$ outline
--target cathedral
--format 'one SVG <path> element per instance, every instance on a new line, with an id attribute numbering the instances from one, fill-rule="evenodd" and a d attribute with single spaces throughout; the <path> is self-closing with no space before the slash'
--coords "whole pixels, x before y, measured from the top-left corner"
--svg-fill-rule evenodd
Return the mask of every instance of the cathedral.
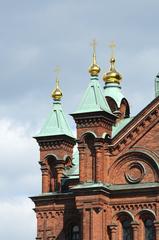
<path id="1" fill-rule="evenodd" d="M 63 95 L 57 78 L 55 90 L 52 92 L 53 104 L 50 113 L 40 132 L 34 137 L 39 145 L 40 155 L 39 163 L 41 168 L 42 190 L 42 194 L 31 197 L 35 205 L 35 210 L 37 221 L 37 233 L 36 240 L 154 240 L 159 240 L 159 75 L 156 76 L 155 83 L 155 98 L 143 109 L 134 117 L 130 116 L 130 106 L 128 101 L 122 93 L 121 84 L 122 75 L 116 70 L 116 59 L 112 51 L 110 61 L 110 69 L 103 75 L 104 87 L 100 87 L 99 78 L 100 67 L 97 65 L 95 46 L 94 44 L 92 63 L 89 69 L 90 79 L 88 79 L 88 85 L 77 108 L 71 115 L 75 121 L 77 137 L 75 138 L 72 132 L 62 107 L 61 99 Z"/>

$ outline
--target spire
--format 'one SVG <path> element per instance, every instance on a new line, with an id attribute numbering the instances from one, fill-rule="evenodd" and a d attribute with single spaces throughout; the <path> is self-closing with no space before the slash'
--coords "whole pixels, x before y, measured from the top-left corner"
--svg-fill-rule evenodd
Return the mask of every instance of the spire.
<path id="1" fill-rule="evenodd" d="M 96 40 L 92 40 L 94 41 L 91 43 L 91 45 L 93 49 L 93 54 L 92 63 L 90 67 L 89 68 L 89 72 L 91 76 L 98 76 L 98 75 L 100 71 L 100 67 L 97 65 L 96 60 L 96 43 L 97 45 Z"/>
<path id="2" fill-rule="evenodd" d="M 120 73 L 117 72 L 115 68 L 115 62 L 114 49 L 116 46 L 114 42 L 113 41 L 110 45 L 111 51 L 110 66 L 110 68 L 109 72 L 108 72 L 103 75 L 103 79 L 106 84 L 109 83 L 116 83 L 120 84 L 120 80 L 122 79 L 122 75 L 121 77 Z"/>
<path id="3" fill-rule="evenodd" d="M 54 90 L 53 89 L 51 96 L 52 94 L 52 98 L 55 100 L 53 101 L 60 101 L 63 95 L 61 89 L 59 87 L 59 81 L 58 77 L 59 79 L 60 68 L 58 67 L 55 68 L 56 76 L 56 86 Z"/>

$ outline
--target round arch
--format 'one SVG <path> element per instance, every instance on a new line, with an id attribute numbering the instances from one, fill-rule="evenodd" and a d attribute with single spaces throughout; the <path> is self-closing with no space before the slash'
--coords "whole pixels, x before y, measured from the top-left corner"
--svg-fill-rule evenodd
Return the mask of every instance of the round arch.
<path id="1" fill-rule="evenodd" d="M 113 176 L 115 172 L 119 169 L 125 164 L 131 160 L 129 159 L 136 161 L 136 160 L 140 161 L 140 160 L 144 162 L 152 169 L 154 176 L 155 181 L 158 182 L 159 180 L 159 165 L 157 161 L 157 157 L 148 150 L 142 149 L 132 149 L 134 150 L 130 150 L 118 158 L 112 165 L 108 172 L 109 176 Z"/>
<path id="2" fill-rule="evenodd" d="M 134 215 L 130 212 L 125 210 L 121 210 L 123 211 L 120 211 L 116 214 L 113 216 L 113 222 L 119 220 L 124 216 L 128 217 L 131 221 L 134 221 Z"/>
<path id="3" fill-rule="evenodd" d="M 85 136 L 91 135 L 95 138 L 97 138 L 97 135 L 92 131 L 87 131 L 81 135 L 79 140 L 80 142 L 85 141 L 83 140 L 87 137 Z"/>
<path id="4" fill-rule="evenodd" d="M 142 209 L 142 210 L 138 212 L 136 216 L 139 218 L 143 219 L 144 218 L 146 217 L 144 216 L 151 218 L 151 220 L 154 220 L 152 221 L 156 220 L 156 215 L 154 211 L 150 209 Z"/>
<path id="5" fill-rule="evenodd" d="M 47 161 L 50 157 L 50 160 L 52 158 L 58 160 L 58 159 L 57 155 L 50 153 L 46 155 L 45 158 Z"/>

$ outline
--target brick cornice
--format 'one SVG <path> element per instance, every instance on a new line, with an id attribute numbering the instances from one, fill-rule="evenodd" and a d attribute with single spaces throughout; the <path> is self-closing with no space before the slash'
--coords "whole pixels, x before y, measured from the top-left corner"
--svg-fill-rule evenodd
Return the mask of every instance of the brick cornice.
<path id="1" fill-rule="evenodd" d="M 35 138 L 37 141 L 40 147 L 43 146 L 50 146 L 59 145 L 63 144 L 63 143 L 68 145 L 71 146 L 75 145 L 76 141 L 76 140 L 68 136 L 64 135 L 60 135 L 58 136 L 53 136 L 41 137 L 37 137 Z"/>

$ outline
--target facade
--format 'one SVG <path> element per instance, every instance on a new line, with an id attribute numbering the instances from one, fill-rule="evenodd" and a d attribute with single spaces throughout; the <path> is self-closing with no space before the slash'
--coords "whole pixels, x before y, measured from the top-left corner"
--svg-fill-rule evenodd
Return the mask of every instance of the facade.
<path id="1" fill-rule="evenodd" d="M 61 104 L 62 93 L 57 80 L 56 88 L 52 94 L 54 100 L 52 110 L 47 120 L 39 134 L 35 136 L 40 148 L 40 162 L 42 177 L 42 193 L 31 198 L 35 204 L 35 209 L 37 220 L 37 240 L 125 240 L 159 240 L 159 123 L 159 76 L 156 77 L 156 97 L 139 113 L 134 117 L 130 117 L 130 109 L 128 101 L 122 94 L 120 82 L 122 77 L 116 70 L 115 65 L 115 59 L 112 55 L 110 62 L 110 70 L 102 77 L 105 83 L 104 90 L 100 86 L 98 76 L 100 69 L 96 62 L 95 48 L 93 54 L 93 62 L 89 69 L 90 75 L 90 81 L 85 93 L 77 109 L 72 115 L 76 123 L 77 135 L 76 140 L 72 134 Z"/>

